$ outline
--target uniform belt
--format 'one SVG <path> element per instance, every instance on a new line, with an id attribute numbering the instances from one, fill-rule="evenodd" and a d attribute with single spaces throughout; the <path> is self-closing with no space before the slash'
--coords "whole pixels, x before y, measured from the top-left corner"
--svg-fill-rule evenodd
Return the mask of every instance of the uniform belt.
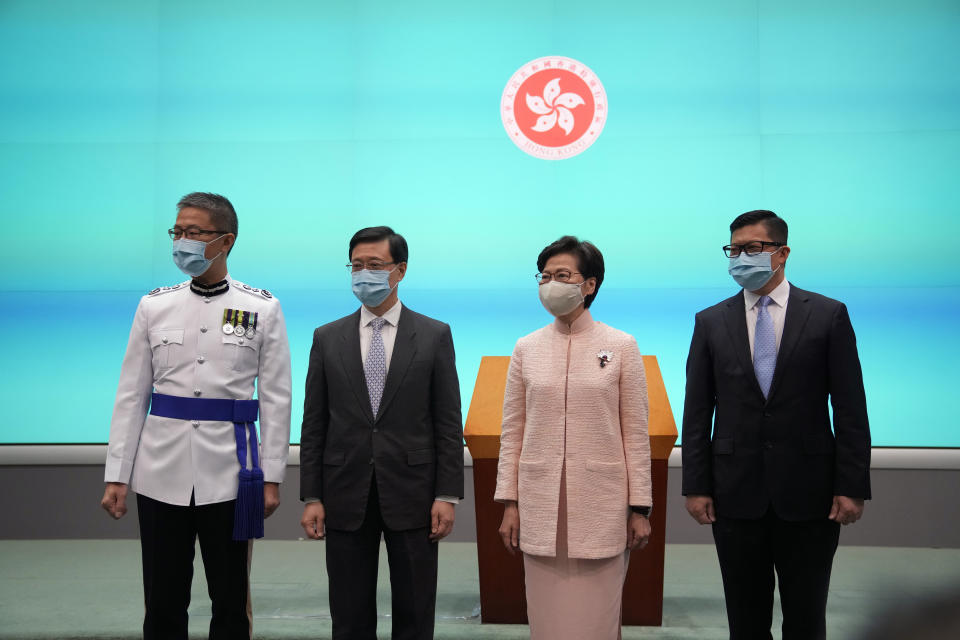
<path id="1" fill-rule="evenodd" d="M 187 420 L 226 421 L 237 423 L 255 422 L 258 418 L 258 400 L 242 400 L 184 397 L 153 393 L 150 414 L 162 417 Z"/>
<path id="2" fill-rule="evenodd" d="M 188 420 L 225 421 L 234 422 L 237 457 L 240 465 L 238 493 L 235 509 L 235 518 L 233 540 L 246 540 L 263 537 L 264 506 L 263 473 L 259 465 L 258 447 L 255 421 L 258 416 L 258 400 L 240 400 L 184 397 L 153 393 L 150 414 L 167 418 Z M 249 445 L 251 457 L 251 469 L 246 469 L 247 449 L 247 429 L 249 425 Z"/>

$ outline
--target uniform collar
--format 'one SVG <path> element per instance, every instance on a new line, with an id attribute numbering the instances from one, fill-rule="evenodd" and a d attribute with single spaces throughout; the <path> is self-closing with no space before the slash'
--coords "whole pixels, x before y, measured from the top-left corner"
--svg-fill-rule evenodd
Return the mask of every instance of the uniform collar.
<path id="1" fill-rule="evenodd" d="M 785 279 L 773 290 L 768 295 L 772 301 L 782 308 L 785 308 L 789 297 L 790 286 L 788 281 Z M 761 296 L 751 291 L 744 290 L 744 301 L 746 310 L 750 310 L 754 307 Z"/>
<path id="2" fill-rule="evenodd" d="M 584 309 L 583 313 L 570 325 L 557 318 L 554 322 L 554 326 L 560 334 L 579 334 L 593 327 L 594 321 L 588 309 Z"/>
<path id="3" fill-rule="evenodd" d="M 388 310 L 381 315 L 383 316 L 378 316 L 369 310 L 365 305 L 361 305 L 360 312 L 360 326 L 363 327 L 367 326 L 375 319 L 379 317 L 383 318 L 386 323 L 396 327 L 398 324 L 401 313 L 402 305 L 398 299 L 397 302 Z"/>
<path id="4" fill-rule="evenodd" d="M 190 290 L 197 295 L 208 298 L 221 295 L 229 290 L 230 286 L 230 279 L 229 276 L 217 283 L 210 285 L 199 284 L 195 279 L 191 279 L 190 286 Z"/>

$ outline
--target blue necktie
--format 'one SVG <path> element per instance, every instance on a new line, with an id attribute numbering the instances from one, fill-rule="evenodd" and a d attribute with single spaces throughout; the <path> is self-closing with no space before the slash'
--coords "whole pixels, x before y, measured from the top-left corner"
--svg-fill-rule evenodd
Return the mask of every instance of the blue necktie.
<path id="1" fill-rule="evenodd" d="M 761 296 L 757 303 L 758 311 L 754 339 L 754 365 L 756 377 L 765 398 L 768 396 L 773 377 L 777 356 L 775 328 L 767 307 L 771 301 L 770 296 Z"/>
<path id="2" fill-rule="evenodd" d="M 373 416 L 377 415 L 384 389 L 386 374 L 386 368 L 385 349 L 381 332 L 383 326 L 386 321 L 382 318 L 376 318 L 369 323 L 373 330 L 373 334 L 366 360 L 364 364 L 364 369 Z"/>

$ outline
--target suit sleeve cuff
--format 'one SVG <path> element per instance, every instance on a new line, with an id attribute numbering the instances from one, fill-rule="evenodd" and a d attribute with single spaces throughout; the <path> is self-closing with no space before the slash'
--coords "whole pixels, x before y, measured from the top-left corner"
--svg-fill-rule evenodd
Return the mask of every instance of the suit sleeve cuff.
<path id="1" fill-rule="evenodd" d="M 115 482 L 129 484 L 130 477 L 132 472 L 133 463 L 122 458 L 114 457 L 108 455 L 105 466 L 104 482 Z"/>
<path id="2" fill-rule="evenodd" d="M 286 470 L 286 459 L 262 459 L 262 468 L 265 482 L 281 483 L 284 481 Z"/>

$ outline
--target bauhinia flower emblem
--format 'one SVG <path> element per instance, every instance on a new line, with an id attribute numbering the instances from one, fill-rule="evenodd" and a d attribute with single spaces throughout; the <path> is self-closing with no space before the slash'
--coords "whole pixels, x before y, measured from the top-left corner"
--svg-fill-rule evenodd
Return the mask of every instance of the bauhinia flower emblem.
<path id="1" fill-rule="evenodd" d="M 539 132 L 545 132 L 558 125 L 564 131 L 568 136 L 574 128 L 574 117 L 570 110 L 586 103 L 578 94 L 571 92 L 561 93 L 559 77 L 548 82 L 545 87 L 543 97 L 526 94 L 526 103 L 529 109 L 540 116 L 532 130 Z"/>
<path id="2" fill-rule="evenodd" d="M 599 358 L 601 368 L 611 361 L 613 357 L 613 352 L 605 350 L 602 350 L 597 353 L 598 360 Z"/>

